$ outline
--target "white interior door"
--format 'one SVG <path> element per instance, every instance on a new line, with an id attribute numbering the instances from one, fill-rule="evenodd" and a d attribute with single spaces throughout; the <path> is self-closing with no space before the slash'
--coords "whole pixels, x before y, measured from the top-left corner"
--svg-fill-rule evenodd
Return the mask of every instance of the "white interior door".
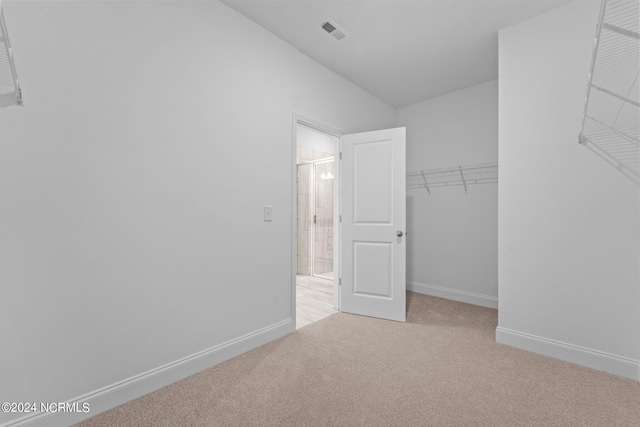
<path id="1" fill-rule="evenodd" d="M 405 192 L 406 168 L 405 127 L 346 135 L 341 138 L 341 158 L 342 212 L 340 246 L 341 267 L 340 280 L 340 303 L 341 311 L 404 322 L 406 318 L 406 209 Z"/>

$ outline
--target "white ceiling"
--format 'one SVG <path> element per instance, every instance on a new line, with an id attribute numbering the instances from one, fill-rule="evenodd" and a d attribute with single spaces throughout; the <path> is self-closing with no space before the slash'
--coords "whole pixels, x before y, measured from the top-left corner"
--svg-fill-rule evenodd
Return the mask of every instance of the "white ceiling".
<path id="1" fill-rule="evenodd" d="M 321 64 L 349 80 L 394 107 L 401 107 L 449 92 L 498 78 L 498 58 L 497 31 L 569 2 L 569 0 L 409 0 L 345 1 L 309 0 L 221 0 L 226 4 L 278 36 Z M 348 36 L 339 42 L 320 29 L 320 25 L 327 20 L 334 21 L 346 31 Z"/>

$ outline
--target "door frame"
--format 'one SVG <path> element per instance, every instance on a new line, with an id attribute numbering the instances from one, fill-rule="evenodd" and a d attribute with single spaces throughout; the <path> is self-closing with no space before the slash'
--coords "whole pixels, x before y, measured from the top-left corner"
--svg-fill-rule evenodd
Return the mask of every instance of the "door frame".
<path id="1" fill-rule="evenodd" d="M 292 113 L 291 190 L 291 287 L 292 291 L 291 306 L 293 331 L 296 331 L 296 292 L 297 256 L 297 144 L 297 125 L 301 124 L 312 128 L 335 137 L 334 152 L 334 258 L 333 301 L 335 309 L 340 310 L 340 295 L 339 288 L 340 266 L 340 237 L 341 233 L 339 217 L 341 210 L 341 175 L 339 158 L 340 154 L 340 138 L 345 132 L 323 123 L 297 113 Z"/>

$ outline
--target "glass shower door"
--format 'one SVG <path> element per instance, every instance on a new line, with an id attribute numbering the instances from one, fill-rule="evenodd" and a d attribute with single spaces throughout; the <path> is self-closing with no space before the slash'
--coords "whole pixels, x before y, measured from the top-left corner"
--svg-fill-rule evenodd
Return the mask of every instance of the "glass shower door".
<path id="1" fill-rule="evenodd" d="M 334 232 L 333 203 L 334 164 L 333 159 L 325 162 L 318 162 L 314 164 L 314 201 L 313 236 L 313 251 L 312 274 L 318 276 L 329 279 L 333 279 L 333 234 Z"/>

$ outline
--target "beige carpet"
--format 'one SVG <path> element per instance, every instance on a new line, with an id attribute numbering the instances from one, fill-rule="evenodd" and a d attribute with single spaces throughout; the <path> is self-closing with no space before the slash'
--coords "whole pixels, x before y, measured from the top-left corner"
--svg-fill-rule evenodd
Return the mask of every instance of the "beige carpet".
<path id="1" fill-rule="evenodd" d="M 276 341 L 78 424 L 83 427 L 112 426 L 632 426 L 640 426 L 640 384 L 634 381 L 494 343 L 497 311 L 480 307 L 412 293 L 408 293 L 408 322 L 404 324 L 342 313 L 335 314 Z"/>

